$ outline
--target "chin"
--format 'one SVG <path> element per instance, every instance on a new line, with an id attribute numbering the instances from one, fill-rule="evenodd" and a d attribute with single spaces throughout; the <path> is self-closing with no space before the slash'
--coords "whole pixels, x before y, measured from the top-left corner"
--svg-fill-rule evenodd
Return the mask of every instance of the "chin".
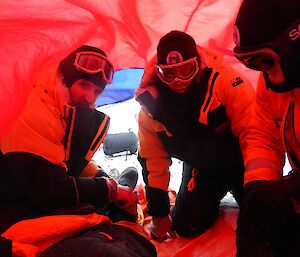
<path id="1" fill-rule="evenodd" d="M 83 109 L 94 109 L 94 105 L 91 106 L 91 105 L 80 103 L 75 103 L 73 106 Z"/>
<path id="2" fill-rule="evenodd" d="M 186 92 L 189 87 L 190 83 L 185 84 L 179 83 L 174 83 L 171 88 L 174 92 L 181 94 Z"/>
<path id="3" fill-rule="evenodd" d="M 297 83 L 293 83 L 289 81 L 283 80 L 273 80 L 271 81 L 272 78 L 269 77 L 267 73 L 264 73 L 264 77 L 266 85 L 266 87 L 271 89 L 273 91 L 279 93 L 284 93 L 289 91 L 300 86 L 297 86 Z"/>
<path id="4" fill-rule="evenodd" d="M 186 92 L 188 88 L 183 88 L 185 89 L 177 90 L 176 91 L 177 93 L 182 94 Z"/>
<path id="5" fill-rule="evenodd" d="M 285 78 L 283 77 L 273 76 L 269 75 L 269 79 L 270 83 L 275 84 L 273 85 L 278 85 L 285 84 Z"/>

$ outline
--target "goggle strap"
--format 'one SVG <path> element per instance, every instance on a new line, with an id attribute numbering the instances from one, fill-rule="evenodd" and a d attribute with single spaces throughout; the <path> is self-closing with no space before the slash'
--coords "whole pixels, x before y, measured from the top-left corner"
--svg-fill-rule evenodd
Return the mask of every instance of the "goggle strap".
<path id="1" fill-rule="evenodd" d="M 191 58 L 182 62 L 173 64 L 157 64 L 156 66 L 162 69 L 167 68 L 173 68 L 180 67 L 186 64 L 191 63 L 195 61 L 197 61 L 197 57 L 192 57 L 194 58 Z"/>

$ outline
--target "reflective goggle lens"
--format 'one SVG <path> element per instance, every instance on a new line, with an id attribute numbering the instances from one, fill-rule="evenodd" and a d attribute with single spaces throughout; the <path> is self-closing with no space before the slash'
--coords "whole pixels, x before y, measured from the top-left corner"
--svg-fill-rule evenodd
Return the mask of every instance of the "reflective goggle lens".
<path id="1" fill-rule="evenodd" d="M 76 56 L 74 64 L 78 70 L 82 71 L 88 74 L 95 74 L 101 72 L 103 76 L 103 79 L 107 81 L 105 82 L 111 83 L 113 78 L 114 70 L 112 65 L 105 56 L 99 53 L 91 52 L 80 52 L 76 54 Z"/>
<path id="2" fill-rule="evenodd" d="M 158 65 L 156 66 L 158 71 L 159 77 L 165 82 L 171 82 L 176 78 L 178 78 L 182 80 L 188 80 L 194 77 L 196 73 L 197 73 L 199 69 L 197 59 L 197 57 L 196 57 L 180 63 L 168 65 Z"/>

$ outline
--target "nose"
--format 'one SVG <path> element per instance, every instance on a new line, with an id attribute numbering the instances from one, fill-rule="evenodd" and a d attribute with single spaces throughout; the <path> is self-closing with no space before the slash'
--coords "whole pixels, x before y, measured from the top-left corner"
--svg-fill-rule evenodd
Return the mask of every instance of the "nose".
<path id="1" fill-rule="evenodd" d="M 85 95 L 85 99 L 87 103 L 92 104 L 95 102 L 95 98 L 94 94 L 90 93 L 92 92 L 87 92 Z"/>
<path id="2" fill-rule="evenodd" d="M 285 76 L 281 67 L 280 63 L 276 63 L 271 69 L 266 71 L 266 72 L 268 75 L 269 79 L 272 84 L 281 84 L 285 82 Z"/>

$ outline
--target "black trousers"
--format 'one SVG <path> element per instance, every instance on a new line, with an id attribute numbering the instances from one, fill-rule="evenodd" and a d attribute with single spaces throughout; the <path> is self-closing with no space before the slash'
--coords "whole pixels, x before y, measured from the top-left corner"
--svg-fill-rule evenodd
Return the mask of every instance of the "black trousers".
<path id="1" fill-rule="evenodd" d="M 189 237 L 193 237 L 203 233 L 214 224 L 219 212 L 219 205 L 221 200 L 225 195 L 230 190 L 239 204 L 242 201 L 243 187 L 243 171 L 229 172 L 222 172 L 207 174 L 199 170 L 195 178 L 195 187 L 193 191 L 188 191 L 188 184 L 192 177 L 193 167 L 184 162 L 182 180 L 180 188 L 176 199 L 175 206 L 172 213 L 173 228 L 180 236 Z"/>
<path id="2" fill-rule="evenodd" d="M 299 177 L 288 176 L 284 181 L 266 181 L 250 182 L 253 184 L 251 190 L 246 185 L 245 194 L 245 201 L 242 206 L 238 217 L 237 228 L 237 257 L 296 257 L 300 256 L 300 213 L 299 196 L 300 192 L 299 181 Z"/>
<path id="3" fill-rule="evenodd" d="M 40 257 L 59 257 L 61 256 L 68 257 L 121 257 L 119 256 L 130 257 L 156 257 L 157 253 L 154 245 L 144 237 L 132 230 L 128 228 L 113 224 L 100 223 L 101 224 L 82 232 L 78 235 L 72 238 L 65 239 L 46 250 Z"/>

